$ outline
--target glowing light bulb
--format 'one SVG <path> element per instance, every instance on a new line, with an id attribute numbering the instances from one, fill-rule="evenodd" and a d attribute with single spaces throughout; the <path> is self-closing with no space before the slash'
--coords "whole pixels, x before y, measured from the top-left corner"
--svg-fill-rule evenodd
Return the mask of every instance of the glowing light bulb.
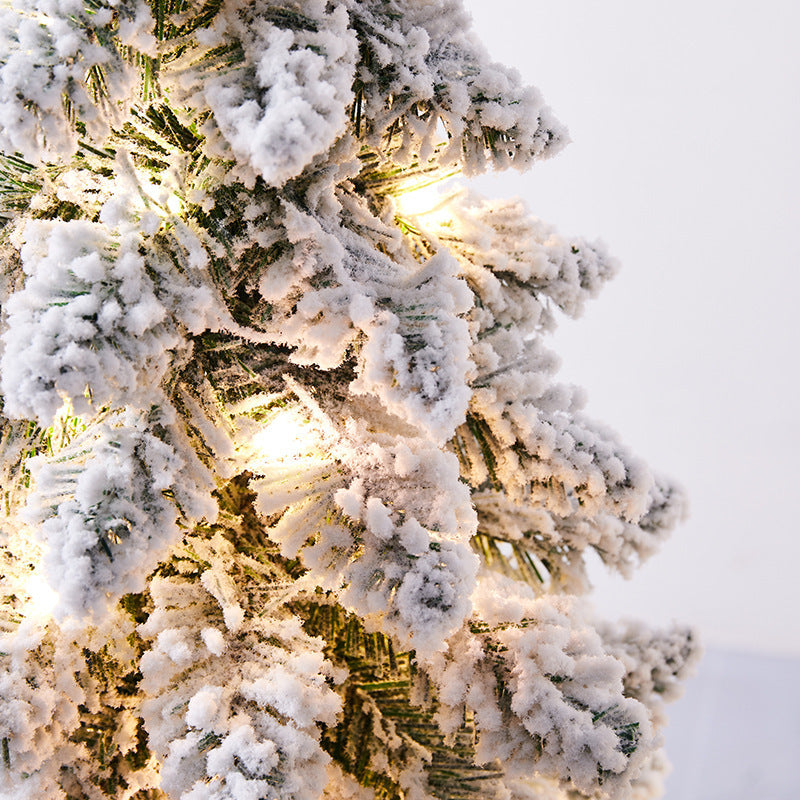
<path id="1" fill-rule="evenodd" d="M 396 205 L 401 215 L 418 216 L 431 212 L 443 202 L 443 197 L 438 186 L 434 183 L 403 192 L 395 196 Z"/>
<path id="2" fill-rule="evenodd" d="M 431 226 L 446 226 L 452 214 L 452 200 L 465 192 L 463 187 L 449 180 L 423 184 L 416 188 L 401 192 L 394 196 L 397 210 L 399 217 L 413 219 L 420 217 L 427 230 Z"/>
<path id="3" fill-rule="evenodd" d="M 305 415 L 294 409 L 284 409 L 257 432 L 250 443 L 253 451 L 261 461 L 272 463 L 280 461 L 292 460 L 310 455 L 316 451 L 319 440 L 318 435 Z"/>
<path id="4" fill-rule="evenodd" d="M 167 208 L 172 214 L 179 215 L 183 212 L 184 208 L 183 200 L 176 194 L 174 193 L 169 195 L 166 201 Z"/>
<path id="5" fill-rule="evenodd" d="M 51 617 L 59 598 L 57 594 L 39 573 L 33 573 L 26 581 L 25 589 L 28 597 L 23 609 L 23 617 L 37 622 L 44 621 Z"/>

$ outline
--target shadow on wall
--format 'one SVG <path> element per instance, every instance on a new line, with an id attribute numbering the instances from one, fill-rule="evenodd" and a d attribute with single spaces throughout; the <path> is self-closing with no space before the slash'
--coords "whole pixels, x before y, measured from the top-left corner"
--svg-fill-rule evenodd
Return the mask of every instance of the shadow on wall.
<path id="1" fill-rule="evenodd" d="M 701 663 L 697 676 L 688 683 L 685 696 L 669 709 L 670 722 L 665 733 L 667 751 L 674 768 L 667 781 L 666 800 L 794 800 L 798 797 L 797 760 L 800 749 L 800 659 L 709 650 Z"/>

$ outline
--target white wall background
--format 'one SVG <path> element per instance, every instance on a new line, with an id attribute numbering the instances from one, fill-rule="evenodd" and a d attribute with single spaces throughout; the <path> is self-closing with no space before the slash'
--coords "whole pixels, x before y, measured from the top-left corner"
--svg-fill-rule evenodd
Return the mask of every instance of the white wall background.
<path id="1" fill-rule="evenodd" d="M 692 517 L 632 583 L 598 580 L 598 599 L 610 612 L 634 611 L 660 621 L 675 617 L 697 622 L 709 644 L 800 656 L 800 508 L 800 427 L 798 417 L 800 230 L 800 4 L 767 0 L 760 4 L 738 0 L 559 0 L 470 0 L 477 31 L 496 59 L 516 66 L 570 128 L 573 143 L 558 156 L 526 173 L 480 179 L 479 188 L 488 195 L 522 194 L 536 214 L 567 232 L 603 238 L 623 263 L 623 270 L 578 322 L 565 322 L 553 345 L 564 359 L 562 376 L 589 389 L 589 412 L 613 426 L 650 464 L 680 479 L 690 492 Z"/>
<path id="2" fill-rule="evenodd" d="M 565 322 L 552 345 L 563 358 L 562 378 L 588 388 L 590 413 L 613 426 L 652 465 L 682 480 L 691 497 L 691 518 L 630 583 L 596 573 L 596 603 L 607 616 L 636 615 L 660 623 L 676 618 L 697 624 L 710 652 L 674 711 L 666 742 L 676 770 L 667 785 L 667 800 L 784 800 L 798 796 L 794 763 L 800 750 L 800 441 L 798 406 L 800 343 L 800 4 L 786 1 L 702 0 L 467 0 L 480 37 L 497 60 L 516 66 L 569 127 L 574 142 L 560 155 L 525 175 L 491 176 L 477 182 L 484 195 L 523 195 L 534 213 L 566 232 L 603 238 L 623 263 L 623 270 L 578 322 Z"/>

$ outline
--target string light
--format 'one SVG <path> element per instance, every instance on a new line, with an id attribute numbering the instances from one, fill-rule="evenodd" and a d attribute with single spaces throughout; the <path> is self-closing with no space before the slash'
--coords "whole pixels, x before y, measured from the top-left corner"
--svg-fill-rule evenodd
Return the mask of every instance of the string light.
<path id="1" fill-rule="evenodd" d="M 59 596 L 38 572 L 33 572 L 25 582 L 25 590 L 28 597 L 23 610 L 23 617 L 34 622 L 43 622 L 50 618 L 58 602 Z"/>
<path id="2" fill-rule="evenodd" d="M 184 207 L 183 200 L 176 194 L 174 193 L 169 195 L 166 201 L 166 205 L 171 214 L 178 215 L 182 214 Z"/>
<path id="3" fill-rule="evenodd" d="M 432 183 L 427 183 L 416 188 L 399 193 L 394 197 L 398 216 L 402 219 L 411 220 L 419 219 L 426 229 L 430 228 L 447 227 L 447 223 L 452 217 L 452 203 L 453 199 L 464 192 L 463 187 L 448 180 Z"/>
<path id="4" fill-rule="evenodd" d="M 309 459 L 323 460 L 323 454 L 320 448 L 319 434 L 311 423 L 304 409 L 295 407 L 285 407 L 279 411 L 266 423 L 259 426 L 246 441 L 239 451 L 239 455 L 249 467 L 262 471 L 269 471 L 269 466 L 292 461 Z"/>

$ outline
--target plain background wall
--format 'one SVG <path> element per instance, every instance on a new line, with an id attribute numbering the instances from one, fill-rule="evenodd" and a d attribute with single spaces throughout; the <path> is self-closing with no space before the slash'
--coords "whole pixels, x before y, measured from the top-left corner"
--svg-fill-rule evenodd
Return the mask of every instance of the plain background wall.
<path id="1" fill-rule="evenodd" d="M 798 385 L 800 250 L 800 4 L 787 2 L 608 0 L 467 0 L 479 35 L 497 60 L 516 66 L 570 128 L 573 142 L 563 153 L 527 173 L 490 176 L 475 182 L 484 195 L 523 195 L 535 214 L 566 232 L 602 238 L 623 262 L 623 270 L 577 322 L 564 322 L 552 345 L 563 358 L 562 378 L 588 388 L 588 412 L 617 429 L 625 441 L 654 466 L 680 479 L 689 491 L 692 516 L 630 583 L 595 572 L 596 602 L 605 616 L 641 615 L 656 623 L 678 618 L 698 624 L 709 651 L 698 673 L 673 711 L 666 744 L 675 769 L 667 784 L 666 800 L 789 800 L 798 794 L 794 763 L 800 750 L 800 579 Z"/>
<path id="2" fill-rule="evenodd" d="M 563 358 L 562 378 L 588 388 L 588 412 L 610 425 L 653 466 L 680 479 L 690 494 L 691 518 L 631 584 L 598 578 L 598 600 L 610 613 L 631 609 L 654 620 L 691 619 L 700 625 L 708 643 L 741 649 L 800 655 L 800 606 L 798 506 L 800 499 L 800 427 L 797 414 L 799 324 L 796 308 L 800 283 L 800 47 L 800 5 L 787 3 L 620 1 L 471 0 L 477 33 L 497 60 L 515 65 L 569 127 L 573 142 L 562 153 L 525 174 L 490 176 L 475 182 L 485 195 L 523 195 L 534 213 L 565 232 L 603 238 L 624 268 L 578 322 L 564 321 L 552 346 Z"/>

